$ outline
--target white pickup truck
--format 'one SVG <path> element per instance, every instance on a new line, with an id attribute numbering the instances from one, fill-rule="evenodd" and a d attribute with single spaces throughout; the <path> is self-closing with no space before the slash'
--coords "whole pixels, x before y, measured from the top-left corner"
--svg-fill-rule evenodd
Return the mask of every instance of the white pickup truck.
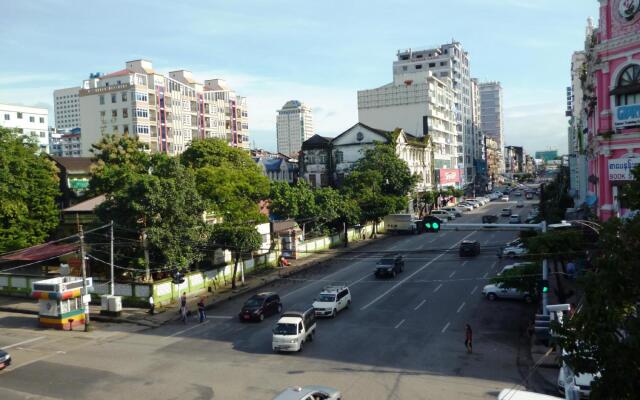
<path id="1" fill-rule="evenodd" d="M 310 308 L 302 312 L 294 311 L 284 312 L 273 330 L 272 343 L 272 348 L 274 352 L 283 351 L 302 351 L 305 342 L 312 342 L 315 335 L 316 324 L 314 308 Z"/>

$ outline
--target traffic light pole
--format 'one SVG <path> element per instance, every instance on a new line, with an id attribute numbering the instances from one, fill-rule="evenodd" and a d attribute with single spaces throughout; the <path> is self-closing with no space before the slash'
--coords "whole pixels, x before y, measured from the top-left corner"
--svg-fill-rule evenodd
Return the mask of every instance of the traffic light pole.
<path id="1" fill-rule="evenodd" d="M 543 287 L 542 294 L 542 312 L 544 316 L 549 315 L 549 312 L 547 308 L 548 304 L 548 293 Z M 548 259 L 544 257 L 542 264 L 542 276 L 543 282 L 548 282 L 549 269 L 548 266 Z M 546 234 L 547 230 L 547 226 L 546 221 L 542 221 L 540 225 L 541 225 L 541 232 Z"/>

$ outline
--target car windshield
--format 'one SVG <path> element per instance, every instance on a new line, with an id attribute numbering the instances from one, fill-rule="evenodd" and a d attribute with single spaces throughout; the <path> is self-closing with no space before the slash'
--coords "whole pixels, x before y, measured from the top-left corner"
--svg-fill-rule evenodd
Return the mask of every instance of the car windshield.
<path id="1" fill-rule="evenodd" d="M 321 302 L 334 302 L 335 300 L 335 295 L 329 294 L 320 294 L 318 298 L 318 301 Z"/>
<path id="2" fill-rule="evenodd" d="M 297 333 L 297 326 L 296 324 L 286 323 L 278 323 L 275 328 L 274 327 L 273 333 L 279 335 L 296 335 Z"/>
<path id="3" fill-rule="evenodd" d="M 382 259 L 377 263 L 380 265 L 390 265 L 394 263 L 394 260 L 389 258 L 384 258 L 386 259 Z"/>
<path id="4" fill-rule="evenodd" d="M 245 304 L 245 307 L 260 307 L 263 303 L 263 298 L 253 297 L 249 299 L 248 299 Z"/>

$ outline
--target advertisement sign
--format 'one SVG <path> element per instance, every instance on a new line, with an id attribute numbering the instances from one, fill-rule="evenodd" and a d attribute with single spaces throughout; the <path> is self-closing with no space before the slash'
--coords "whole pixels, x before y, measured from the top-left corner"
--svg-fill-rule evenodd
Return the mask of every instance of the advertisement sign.
<path id="1" fill-rule="evenodd" d="M 616 128 L 624 128 L 629 127 L 636 126 L 640 125 L 640 104 L 635 104 L 633 105 L 619 106 L 615 108 L 614 124 Z"/>
<path id="2" fill-rule="evenodd" d="M 439 172 L 439 183 L 442 185 L 451 184 L 460 182 L 460 170 L 456 169 L 440 169 Z"/>
<path id="3" fill-rule="evenodd" d="M 608 160 L 608 173 L 610 181 L 629 181 L 634 179 L 632 171 L 636 166 L 640 165 L 640 157 L 635 157 L 631 158 L 626 158 L 612 159 Z"/>

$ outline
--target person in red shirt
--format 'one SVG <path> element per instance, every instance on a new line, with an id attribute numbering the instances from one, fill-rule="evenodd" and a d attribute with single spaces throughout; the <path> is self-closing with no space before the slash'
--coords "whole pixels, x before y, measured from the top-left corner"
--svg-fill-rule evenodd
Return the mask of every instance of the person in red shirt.
<path id="1" fill-rule="evenodd" d="M 468 353 L 472 353 L 472 330 L 469 324 L 465 324 L 465 344 Z"/>

